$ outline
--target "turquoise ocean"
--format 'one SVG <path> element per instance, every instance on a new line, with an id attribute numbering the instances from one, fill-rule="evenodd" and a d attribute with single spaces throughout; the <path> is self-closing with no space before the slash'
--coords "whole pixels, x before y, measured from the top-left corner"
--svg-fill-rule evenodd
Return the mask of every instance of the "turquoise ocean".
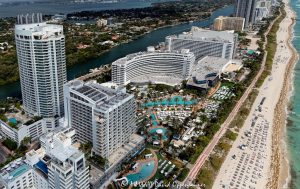
<path id="1" fill-rule="evenodd" d="M 291 184 L 291 188 L 300 189 L 300 61 L 298 61 L 295 67 L 294 74 L 294 78 L 293 94 L 291 98 L 291 110 L 289 114 L 287 128 L 287 143 L 289 155 L 290 164 L 291 168 L 291 178 L 292 176 Z M 299 55 L 300 53 L 300 21 L 299 17 L 300 13 L 300 0 L 290 0 L 290 4 L 292 8 L 296 13 L 297 17 L 296 25 L 294 27 L 294 35 L 293 44 Z"/>

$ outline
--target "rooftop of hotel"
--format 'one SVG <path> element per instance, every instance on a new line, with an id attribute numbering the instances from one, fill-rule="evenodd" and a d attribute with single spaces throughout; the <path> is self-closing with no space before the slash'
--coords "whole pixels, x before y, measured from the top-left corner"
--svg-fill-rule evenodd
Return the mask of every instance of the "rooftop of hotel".
<path id="1" fill-rule="evenodd" d="M 16 160 L 12 162 L 11 162 L 5 166 L 5 167 L 0 170 L 0 174 L 3 180 L 7 183 L 12 181 L 28 171 L 28 170 L 32 169 L 31 168 L 26 162 L 21 159 L 23 158 L 20 158 Z"/>
<path id="2" fill-rule="evenodd" d="M 194 54 L 187 49 L 183 49 L 180 51 L 175 51 L 161 50 L 157 50 L 153 49 L 154 47 L 150 49 L 149 49 L 146 51 L 139 52 L 137 53 L 133 53 L 126 56 L 117 60 L 112 63 L 114 65 L 124 65 L 130 61 L 136 59 L 137 59 L 143 55 L 145 55 L 152 54 L 165 56 L 168 55 L 187 56 L 185 55 L 193 56 Z"/>
<path id="3" fill-rule="evenodd" d="M 246 18 L 240 17 L 234 17 L 224 16 L 220 16 L 215 19 L 222 19 L 235 20 L 241 20 L 241 21 L 245 19 Z"/>
<path id="4" fill-rule="evenodd" d="M 147 83 L 164 84 L 174 86 L 180 84 L 184 78 L 183 77 L 182 75 L 178 75 L 172 74 L 173 75 L 162 74 L 158 75 L 153 74 L 149 75 L 144 75 L 137 77 L 134 78 L 130 80 L 130 82 L 135 84 L 142 83 Z"/>
<path id="5" fill-rule="evenodd" d="M 195 86 L 204 87 L 205 84 L 198 84 L 194 82 L 193 78 L 194 78 L 199 81 L 204 81 L 210 78 L 214 78 L 218 76 L 221 71 L 226 67 L 226 65 L 230 63 L 230 61 L 232 60 L 223 58 L 207 56 L 198 61 L 195 65 L 194 63 L 191 73 L 191 77 L 188 81 L 188 84 L 191 85 Z"/>
<path id="6" fill-rule="evenodd" d="M 120 90 L 112 89 L 108 87 L 106 87 L 94 82 L 89 82 L 85 83 L 79 80 L 75 80 L 68 83 L 68 84 L 73 90 L 76 93 L 90 101 L 97 104 L 97 106 L 101 107 L 108 106 L 108 107 L 117 103 L 132 95 L 126 93 Z"/>
<path id="7" fill-rule="evenodd" d="M 49 132 L 47 133 L 41 136 L 40 135 L 40 140 L 45 141 L 43 142 L 51 141 L 49 140 L 53 141 L 54 138 L 58 139 L 62 142 L 64 142 L 68 139 L 69 139 L 73 136 L 75 135 L 75 130 L 72 128 L 65 128 L 59 127 L 54 130 L 55 131 Z"/>
<path id="8" fill-rule="evenodd" d="M 22 110 L 15 108 L 14 109 L 14 110 L 10 112 L 6 112 L 5 115 L 7 117 L 7 121 L 5 123 L 9 126 L 18 130 L 19 129 L 24 125 L 29 125 L 33 123 L 42 119 L 41 117 L 32 117 L 28 115 L 23 113 Z"/>
<path id="9" fill-rule="evenodd" d="M 225 65 L 226 65 L 231 61 L 228 59 L 216 57 L 207 56 L 201 59 L 195 64 L 194 65 L 192 69 L 192 76 L 198 77 L 196 78 L 198 79 L 203 78 L 207 75 L 211 73 L 218 72 L 223 69 Z"/>
<path id="10" fill-rule="evenodd" d="M 44 22 L 42 23 L 23 24 L 15 25 L 15 33 L 18 39 L 19 38 L 23 39 L 42 40 L 48 39 L 50 38 L 61 37 L 64 35 L 63 32 L 63 26 L 61 25 L 48 24 Z M 33 36 L 32 38 L 30 37 Z"/>
<path id="11" fill-rule="evenodd" d="M 240 70 L 243 66 L 242 62 L 243 61 L 234 59 L 230 61 L 230 64 L 228 64 L 224 67 L 223 72 L 231 72 Z"/>
<path id="12" fill-rule="evenodd" d="M 108 158 L 109 165 L 110 167 L 114 165 L 119 163 L 122 159 L 128 155 L 128 153 L 134 149 L 145 140 L 144 137 L 141 136 L 136 134 L 132 134 L 130 137 L 129 142 L 125 144 L 121 147 Z"/>
<path id="13" fill-rule="evenodd" d="M 15 109 L 19 111 L 15 112 L 9 112 L 5 113 L 5 115 L 8 119 L 8 121 L 15 121 L 13 122 L 17 121 L 17 125 L 22 124 L 32 119 L 31 118 L 31 117 L 26 114 L 22 114 L 22 111 L 15 108 Z"/>
<path id="14" fill-rule="evenodd" d="M 47 179 L 48 177 L 48 167 L 44 162 L 40 160 L 41 161 L 37 161 L 39 162 L 34 165 L 34 166 L 36 173 L 40 174 L 42 176 Z"/>
<path id="15" fill-rule="evenodd" d="M 70 128 L 68 129 L 62 128 L 41 136 L 40 139 L 48 148 L 46 149 L 46 153 L 50 155 L 53 158 L 60 161 L 60 162 L 64 162 L 68 159 L 71 158 L 75 159 L 81 156 L 83 154 L 77 148 L 72 145 L 72 137 L 75 133 L 74 129 Z"/>
<path id="16" fill-rule="evenodd" d="M 171 36 L 167 36 L 170 38 L 189 39 L 204 41 L 217 42 L 234 42 L 236 34 L 235 35 L 234 31 L 216 31 L 204 29 L 196 27 L 192 27 L 191 31 L 189 32 L 185 32 L 177 36 L 175 35 Z"/>
<path id="17" fill-rule="evenodd" d="M 103 171 L 96 167 L 92 165 L 89 166 L 91 166 L 90 173 L 89 182 L 92 184 L 94 184 L 98 182 L 100 178 L 104 176 L 105 175 Z"/>
<path id="18" fill-rule="evenodd" d="M 73 146 L 64 147 L 60 146 L 57 146 L 50 150 L 51 155 L 55 157 L 57 159 L 62 162 L 64 162 L 68 159 L 72 157 L 74 157 L 75 160 L 77 156 L 78 157 L 80 157 L 78 156 L 82 154 L 82 152 L 81 152 Z"/>

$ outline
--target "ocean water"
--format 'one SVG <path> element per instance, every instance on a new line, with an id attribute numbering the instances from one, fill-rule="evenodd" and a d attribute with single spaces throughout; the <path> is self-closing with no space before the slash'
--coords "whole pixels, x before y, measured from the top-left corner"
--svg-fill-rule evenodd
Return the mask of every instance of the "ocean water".
<path id="1" fill-rule="evenodd" d="M 291 183 L 291 188 L 300 189 L 300 61 L 295 65 L 294 76 L 294 87 L 293 95 L 291 98 L 291 111 L 288 118 L 287 131 L 287 143 L 291 168 L 291 174 L 292 178 Z M 297 19 L 296 24 L 294 28 L 294 34 L 293 45 L 297 50 L 300 55 L 300 18 L 299 20 L 300 12 L 300 0 L 290 0 L 290 4 L 292 8 L 297 14 Z"/>
<path id="2" fill-rule="evenodd" d="M 19 14 L 33 13 L 40 12 L 44 14 L 52 14 L 63 13 L 63 14 L 82 11 L 91 10 L 125 9 L 132 8 L 141 8 L 151 6 L 152 3 L 156 2 L 160 2 L 171 1 L 169 0 L 105 0 L 107 3 L 102 3 L 95 1 L 96 2 L 75 3 L 74 0 L 0 0 L 0 17 L 14 17 Z"/>

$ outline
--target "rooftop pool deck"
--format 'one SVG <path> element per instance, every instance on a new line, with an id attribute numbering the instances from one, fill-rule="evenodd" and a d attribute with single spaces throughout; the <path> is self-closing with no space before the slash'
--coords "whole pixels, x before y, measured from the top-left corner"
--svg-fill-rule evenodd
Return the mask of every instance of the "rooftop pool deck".
<path id="1" fill-rule="evenodd" d="M 17 119 L 15 118 L 9 118 L 8 121 L 16 125 L 17 123 Z"/>
<path id="2" fill-rule="evenodd" d="M 36 167 L 42 171 L 43 173 L 48 174 L 48 168 L 46 164 L 44 162 L 40 161 L 36 164 L 35 163 L 35 167 Z"/>
<path id="3" fill-rule="evenodd" d="M 24 164 L 22 165 L 11 172 L 10 173 L 9 175 L 11 176 L 11 179 L 13 179 L 24 173 L 31 168 L 28 166 L 30 165 Z"/>

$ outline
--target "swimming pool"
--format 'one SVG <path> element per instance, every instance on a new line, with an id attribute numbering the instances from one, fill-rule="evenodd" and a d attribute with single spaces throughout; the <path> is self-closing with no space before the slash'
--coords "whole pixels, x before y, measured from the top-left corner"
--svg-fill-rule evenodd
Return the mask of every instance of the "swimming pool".
<path id="1" fill-rule="evenodd" d="M 46 174 L 48 174 L 48 168 L 46 164 L 44 162 L 40 161 L 36 164 L 35 165 L 36 167 Z"/>
<path id="2" fill-rule="evenodd" d="M 162 127 L 158 127 L 158 128 L 149 129 L 151 130 L 149 131 L 151 135 L 155 135 L 157 131 L 158 130 L 162 130 L 162 134 L 163 132 L 162 137 L 163 140 L 167 140 L 168 138 L 167 134 L 165 133 L 167 133 L 167 129 Z M 151 137 L 156 140 L 158 140 L 160 139 L 156 136 Z"/>
<path id="3" fill-rule="evenodd" d="M 150 161 L 150 162 L 143 163 L 139 163 L 141 164 L 141 168 L 139 172 L 132 174 L 130 174 L 126 176 L 128 180 L 129 185 L 130 184 L 133 184 L 135 182 L 145 181 L 145 179 L 146 179 L 151 175 L 154 170 L 155 166 L 155 162 L 154 161 Z"/>
<path id="4" fill-rule="evenodd" d="M 166 106 L 176 106 L 174 105 L 188 106 L 193 105 L 197 103 L 197 100 L 183 100 L 183 97 L 181 96 L 173 96 L 172 98 L 168 99 L 163 99 L 160 101 L 150 101 L 148 102 L 143 104 L 142 106 L 145 107 L 152 107 L 161 105 Z"/>
<path id="5" fill-rule="evenodd" d="M 13 177 L 13 178 L 17 177 L 25 172 L 29 169 L 29 166 L 25 164 L 22 165 L 10 173 L 9 175 Z"/>
<path id="6" fill-rule="evenodd" d="M 8 121 L 16 125 L 17 123 L 17 119 L 15 118 L 9 118 Z"/>
<path id="7" fill-rule="evenodd" d="M 158 126 L 158 123 L 154 114 L 153 113 L 149 116 L 151 116 L 151 121 L 153 126 Z"/>

